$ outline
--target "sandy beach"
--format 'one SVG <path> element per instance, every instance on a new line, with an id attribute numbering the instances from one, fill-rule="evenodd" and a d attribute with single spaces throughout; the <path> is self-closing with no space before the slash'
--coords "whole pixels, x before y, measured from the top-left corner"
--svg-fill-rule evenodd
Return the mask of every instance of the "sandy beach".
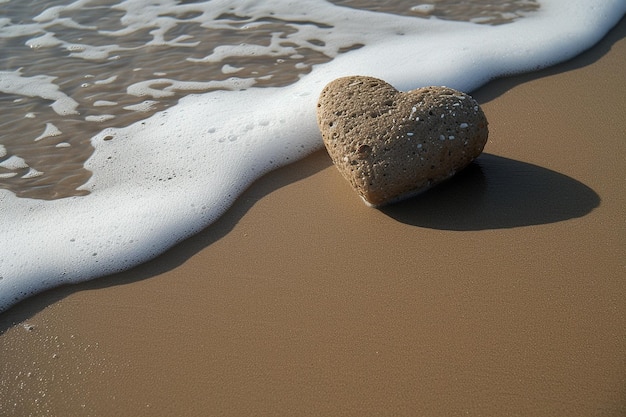
<path id="1" fill-rule="evenodd" d="M 86 283 L 53 290 L 26 300 L 0 316 L 0 415 L 185 416 L 387 416 L 626 416 L 626 107 L 626 20 L 622 20 L 602 42 L 573 60 L 542 71 L 493 81 L 472 94 L 481 104 L 490 123 L 490 136 L 484 155 L 454 179 L 416 198 L 379 210 L 366 207 L 322 151 L 269 174 L 253 185 L 219 221 L 151 262 L 126 272 Z"/>

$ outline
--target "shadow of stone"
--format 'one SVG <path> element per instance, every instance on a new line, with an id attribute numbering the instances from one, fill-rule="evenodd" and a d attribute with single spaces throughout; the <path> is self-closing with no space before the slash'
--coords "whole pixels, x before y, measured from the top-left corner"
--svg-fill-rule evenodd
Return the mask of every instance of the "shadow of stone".
<path id="1" fill-rule="evenodd" d="M 420 195 L 402 202 L 382 208 L 382 212 L 405 224 L 435 229 L 463 231 L 510 228 L 552 223 L 580 217 L 589 213 L 600 204 L 600 197 L 590 188 L 575 179 L 551 170 L 527 163 L 489 154 L 483 154 L 468 167 L 446 182 Z"/>

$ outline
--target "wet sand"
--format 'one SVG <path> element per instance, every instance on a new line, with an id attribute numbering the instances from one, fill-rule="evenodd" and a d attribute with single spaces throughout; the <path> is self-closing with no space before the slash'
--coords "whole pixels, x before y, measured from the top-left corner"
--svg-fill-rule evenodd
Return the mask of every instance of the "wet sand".
<path id="1" fill-rule="evenodd" d="M 354 415 L 626 416 L 626 125 L 626 81 L 623 68 L 626 61 L 626 21 L 622 21 L 600 44 L 572 61 L 540 72 L 498 80 L 475 92 L 490 122 L 490 138 L 483 156 L 455 179 L 407 202 L 381 210 L 367 208 L 343 180 L 323 151 L 272 173 L 253 185 L 218 223 L 151 262 L 127 272 L 80 285 L 56 289 L 24 301 L 0 316 L 0 415 L 199 415 Z"/>

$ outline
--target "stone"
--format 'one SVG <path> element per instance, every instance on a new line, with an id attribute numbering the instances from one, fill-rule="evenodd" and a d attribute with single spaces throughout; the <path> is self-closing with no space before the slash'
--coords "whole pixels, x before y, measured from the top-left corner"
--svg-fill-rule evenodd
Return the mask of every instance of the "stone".
<path id="1" fill-rule="evenodd" d="M 368 205 L 378 207 L 413 196 L 449 178 L 469 164 L 483 151 L 488 135 L 488 124 L 482 109 L 472 97 L 464 93 L 450 88 L 437 86 L 421 88 L 407 92 L 400 92 L 384 81 L 375 78 L 362 76 L 350 76 L 337 79 L 328 84 L 321 92 L 317 106 L 317 120 L 325 146 L 335 166 Z"/>

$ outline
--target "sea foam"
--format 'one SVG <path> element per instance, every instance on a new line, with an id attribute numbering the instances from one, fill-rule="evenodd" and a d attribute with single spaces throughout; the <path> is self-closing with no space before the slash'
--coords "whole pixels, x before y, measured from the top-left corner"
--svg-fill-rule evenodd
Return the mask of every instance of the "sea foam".
<path id="1" fill-rule="evenodd" d="M 292 2 L 271 1 L 241 2 L 237 9 L 223 2 L 231 14 L 271 16 L 294 22 L 318 22 L 310 25 L 300 25 L 293 42 L 306 42 L 334 58 L 329 62 L 314 66 L 311 72 L 287 87 L 258 88 L 238 76 L 235 66 L 222 67 L 233 77 L 218 82 L 228 89 L 187 96 L 175 106 L 125 128 L 107 128 L 91 139 L 95 152 L 85 165 L 94 174 L 83 188 L 90 191 L 88 195 L 49 201 L 19 198 L 7 190 L 0 190 L 0 311 L 33 294 L 55 286 L 87 280 L 129 268 L 150 259 L 215 221 L 255 179 L 275 168 L 294 162 L 323 146 L 315 121 L 316 100 L 324 85 L 337 77 L 354 74 L 381 77 L 402 91 L 428 85 L 444 85 L 469 92 L 496 77 L 545 67 L 572 57 L 596 43 L 626 12 L 625 0 L 543 0 L 540 9 L 510 24 L 492 26 L 393 15 L 334 6 L 324 1 Z M 44 76 L 25 80 L 17 70 L 4 78 L 4 89 L 51 99 L 59 112 L 72 113 L 76 108 L 74 100 L 58 89 Z M 272 42 L 262 52 L 245 45 L 225 46 L 198 60 L 223 62 L 224 57 L 242 54 L 295 54 Z M 164 13 L 157 8 L 145 8 L 126 21 L 120 35 L 136 26 L 142 27 Z M 166 22 L 155 33 L 154 42 L 178 44 L 192 42 L 184 36 L 165 40 Z M 67 44 L 67 50 L 77 54 L 114 54 L 114 46 L 94 51 Z M 58 18 L 60 9 L 50 8 L 35 19 L 41 21 Z M 208 14 L 202 3 L 184 5 L 189 13 Z M 156 94 L 149 83 L 134 88 L 143 88 L 147 97 Z M 38 40 L 43 45 L 58 42 L 48 35 Z M 343 54 L 338 51 L 354 44 L 365 45 Z M 139 7 L 141 2 L 122 2 L 119 7 Z M 173 88 L 186 88 L 175 80 L 164 80 Z M 83 0 L 73 3 L 77 9 Z"/>

